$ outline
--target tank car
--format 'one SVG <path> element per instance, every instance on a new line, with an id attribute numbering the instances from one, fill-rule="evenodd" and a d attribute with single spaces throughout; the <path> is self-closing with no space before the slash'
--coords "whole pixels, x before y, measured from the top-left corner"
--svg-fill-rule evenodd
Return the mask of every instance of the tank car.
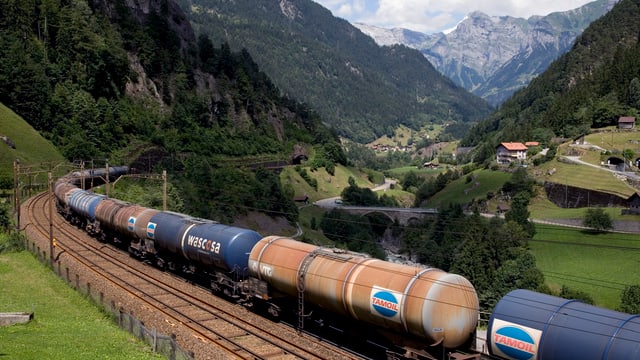
<path id="1" fill-rule="evenodd" d="M 68 204 L 75 216 L 74 216 L 72 220 L 75 224 L 85 228 L 87 232 L 93 235 L 97 234 L 96 212 L 98 204 L 106 198 L 105 196 L 89 192 L 84 190 L 76 191 L 70 193 L 68 199 Z"/>
<path id="2" fill-rule="evenodd" d="M 208 220 L 194 218 L 183 214 L 163 211 L 155 214 L 148 220 L 145 242 L 153 242 L 156 253 L 157 264 L 162 267 L 167 266 L 171 269 L 181 269 L 189 274 L 198 272 L 207 275 L 211 280 L 212 289 L 221 291 L 230 296 L 237 296 L 242 289 L 240 282 L 245 279 L 248 274 L 248 260 L 250 251 L 262 237 L 258 232 L 246 229 L 224 225 Z"/>
<path id="3" fill-rule="evenodd" d="M 134 206 L 133 205 L 123 201 L 111 198 L 105 198 L 97 204 L 95 212 L 96 226 L 96 231 L 101 241 L 108 241 L 117 244 L 121 244 L 123 236 L 121 234 L 118 230 L 117 214 L 126 208 Z"/>
<path id="4" fill-rule="evenodd" d="M 594 359 L 640 359 L 640 315 L 631 315 L 590 305 L 574 300 L 569 300 L 527 290 L 513 290 L 503 297 L 495 307 L 489 322 L 487 340 L 490 353 L 501 358 L 518 360 L 529 359 Z"/>
<path id="5" fill-rule="evenodd" d="M 106 181 L 107 168 L 96 168 L 92 169 L 87 169 L 80 171 L 76 171 L 66 175 L 59 180 L 74 185 L 81 188 L 84 181 L 85 189 L 92 185 L 95 186 L 104 184 Z M 114 181 L 120 176 L 128 174 L 130 170 L 128 166 L 114 166 L 108 168 L 109 177 L 109 181 Z"/>
<path id="6" fill-rule="evenodd" d="M 78 187 L 71 183 L 68 183 L 64 181 L 57 181 L 54 187 L 54 194 L 57 200 L 57 208 L 60 213 L 68 220 L 70 220 L 72 215 L 72 211 L 69 205 L 69 198 L 74 192 L 78 191 L 82 191 Z"/>
<path id="7" fill-rule="evenodd" d="M 461 346 L 474 336 L 479 310 L 478 299 L 474 288 L 464 277 L 432 268 L 420 268 L 387 262 L 357 254 L 314 246 L 288 238 L 270 236 L 261 240 L 252 250 L 249 259 L 251 275 L 267 282 L 270 286 L 292 298 L 298 298 L 336 314 L 372 324 L 381 329 L 404 347 L 415 349 L 418 354 L 429 346 L 442 345 L 447 348 L 455 348 Z"/>
<path id="8" fill-rule="evenodd" d="M 129 240 L 128 245 L 128 249 L 129 253 L 136 257 L 143 259 L 147 259 L 156 256 L 156 251 L 152 241 L 146 241 L 147 233 L 147 227 L 149 220 L 159 212 L 159 210 L 144 207 L 136 205 L 132 205 L 123 208 L 116 213 L 114 220 L 114 227 L 117 235 L 125 238 Z"/>

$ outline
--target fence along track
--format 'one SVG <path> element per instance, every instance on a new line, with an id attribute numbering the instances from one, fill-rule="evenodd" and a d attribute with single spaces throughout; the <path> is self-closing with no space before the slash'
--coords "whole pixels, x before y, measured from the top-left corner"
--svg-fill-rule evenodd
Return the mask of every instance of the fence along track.
<path id="1" fill-rule="evenodd" d="M 180 286 L 175 285 L 176 279 L 156 269 L 129 258 L 120 251 L 99 242 L 67 223 L 55 212 L 54 219 L 57 242 L 55 253 L 58 257 L 68 257 L 81 264 L 103 281 L 134 298 L 155 313 L 160 314 L 171 327 L 183 326 L 200 342 L 211 343 L 226 352 L 227 356 L 234 358 L 273 359 L 293 359 L 356 358 L 324 343 L 317 343 L 313 337 L 303 338 L 290 329 L 261 318 L 236 305 L 222 301 L 199 289 L 180 281 Z M 49 235 L 48 198 L 44 192 L 28 202 L 28 215 L 40 237 L 48 239 Z M 239 310 L 240 315 L 234 314 Z"/>

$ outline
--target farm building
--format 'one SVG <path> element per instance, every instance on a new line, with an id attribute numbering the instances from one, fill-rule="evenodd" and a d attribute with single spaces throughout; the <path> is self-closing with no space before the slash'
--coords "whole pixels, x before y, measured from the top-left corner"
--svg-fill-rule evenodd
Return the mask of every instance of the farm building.
<path id="1" fill-rule="evenodd" d="M 305 204 L 308 204 L 309 202 L 309 197 L 306 195 L 296 195 L 298 196 L 294 196 L 293 200 L 295 201 L 293 202 L 301 202 Z"/>
<path id="2" fill-rule="evenodd" d="M 621 129 L 631 129 L 635 128 L 636 117 L 627 116 L 623 116 L 618 119 L 618 128 Z"/>

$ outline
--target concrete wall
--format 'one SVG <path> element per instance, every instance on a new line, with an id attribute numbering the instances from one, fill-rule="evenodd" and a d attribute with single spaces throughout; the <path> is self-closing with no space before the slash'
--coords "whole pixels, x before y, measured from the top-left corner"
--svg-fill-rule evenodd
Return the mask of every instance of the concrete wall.
<path id="1" fill-rule="evenodd" d="M 627 207 L 627 199 L 620 196 L 608 193 L 580 188 L 549 182 L 545 182 L 544 187 L 547 197 L 553 203 L 562 208 L 602 207 L 612 206 L 615 207 Z"/>

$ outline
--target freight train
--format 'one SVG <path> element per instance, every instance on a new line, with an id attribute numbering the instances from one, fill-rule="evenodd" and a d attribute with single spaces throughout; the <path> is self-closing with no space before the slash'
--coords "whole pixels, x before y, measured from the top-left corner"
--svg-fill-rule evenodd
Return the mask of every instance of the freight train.
<path id="1" fill-rule="evenodd" d="M 81 188 L 87 179 L 114 179 L 130 171 L 124 166 L 70 173 L 59 179 L 54 188 L 58 211 L 67 219 L 102 241 L 118 244 L 133 256 L 165 269 L 206 280 L 213 291 L 252 308 L 261 309 L 274 318 L 284 313 L 296 313 L 299 327 L 304 327 L 305 321 L 320 324 L 331 318 L 359 330 L 361 336 L 387 340 L 395 347 L 386 351 L 387 357 L 434 358 L 453 350 L 484 358 L 517 359 L 622 359 L 640 358 L 640 317 L 625 314 L 526 290 L 514 290 L 500 300 L 490 318 L 486 342 L 475 343 L 479 312 L 478 297 L 472 284 L 464 277 L 432 268 L 421 268 L 393 263 L 338 249 L 320 247 L 281 236 L 263 236 L 252 230 L 229 226 L 179 213 L 157 210 L 106 197 Z M 364 335 L 362 324 L 370 325 Z"/>

